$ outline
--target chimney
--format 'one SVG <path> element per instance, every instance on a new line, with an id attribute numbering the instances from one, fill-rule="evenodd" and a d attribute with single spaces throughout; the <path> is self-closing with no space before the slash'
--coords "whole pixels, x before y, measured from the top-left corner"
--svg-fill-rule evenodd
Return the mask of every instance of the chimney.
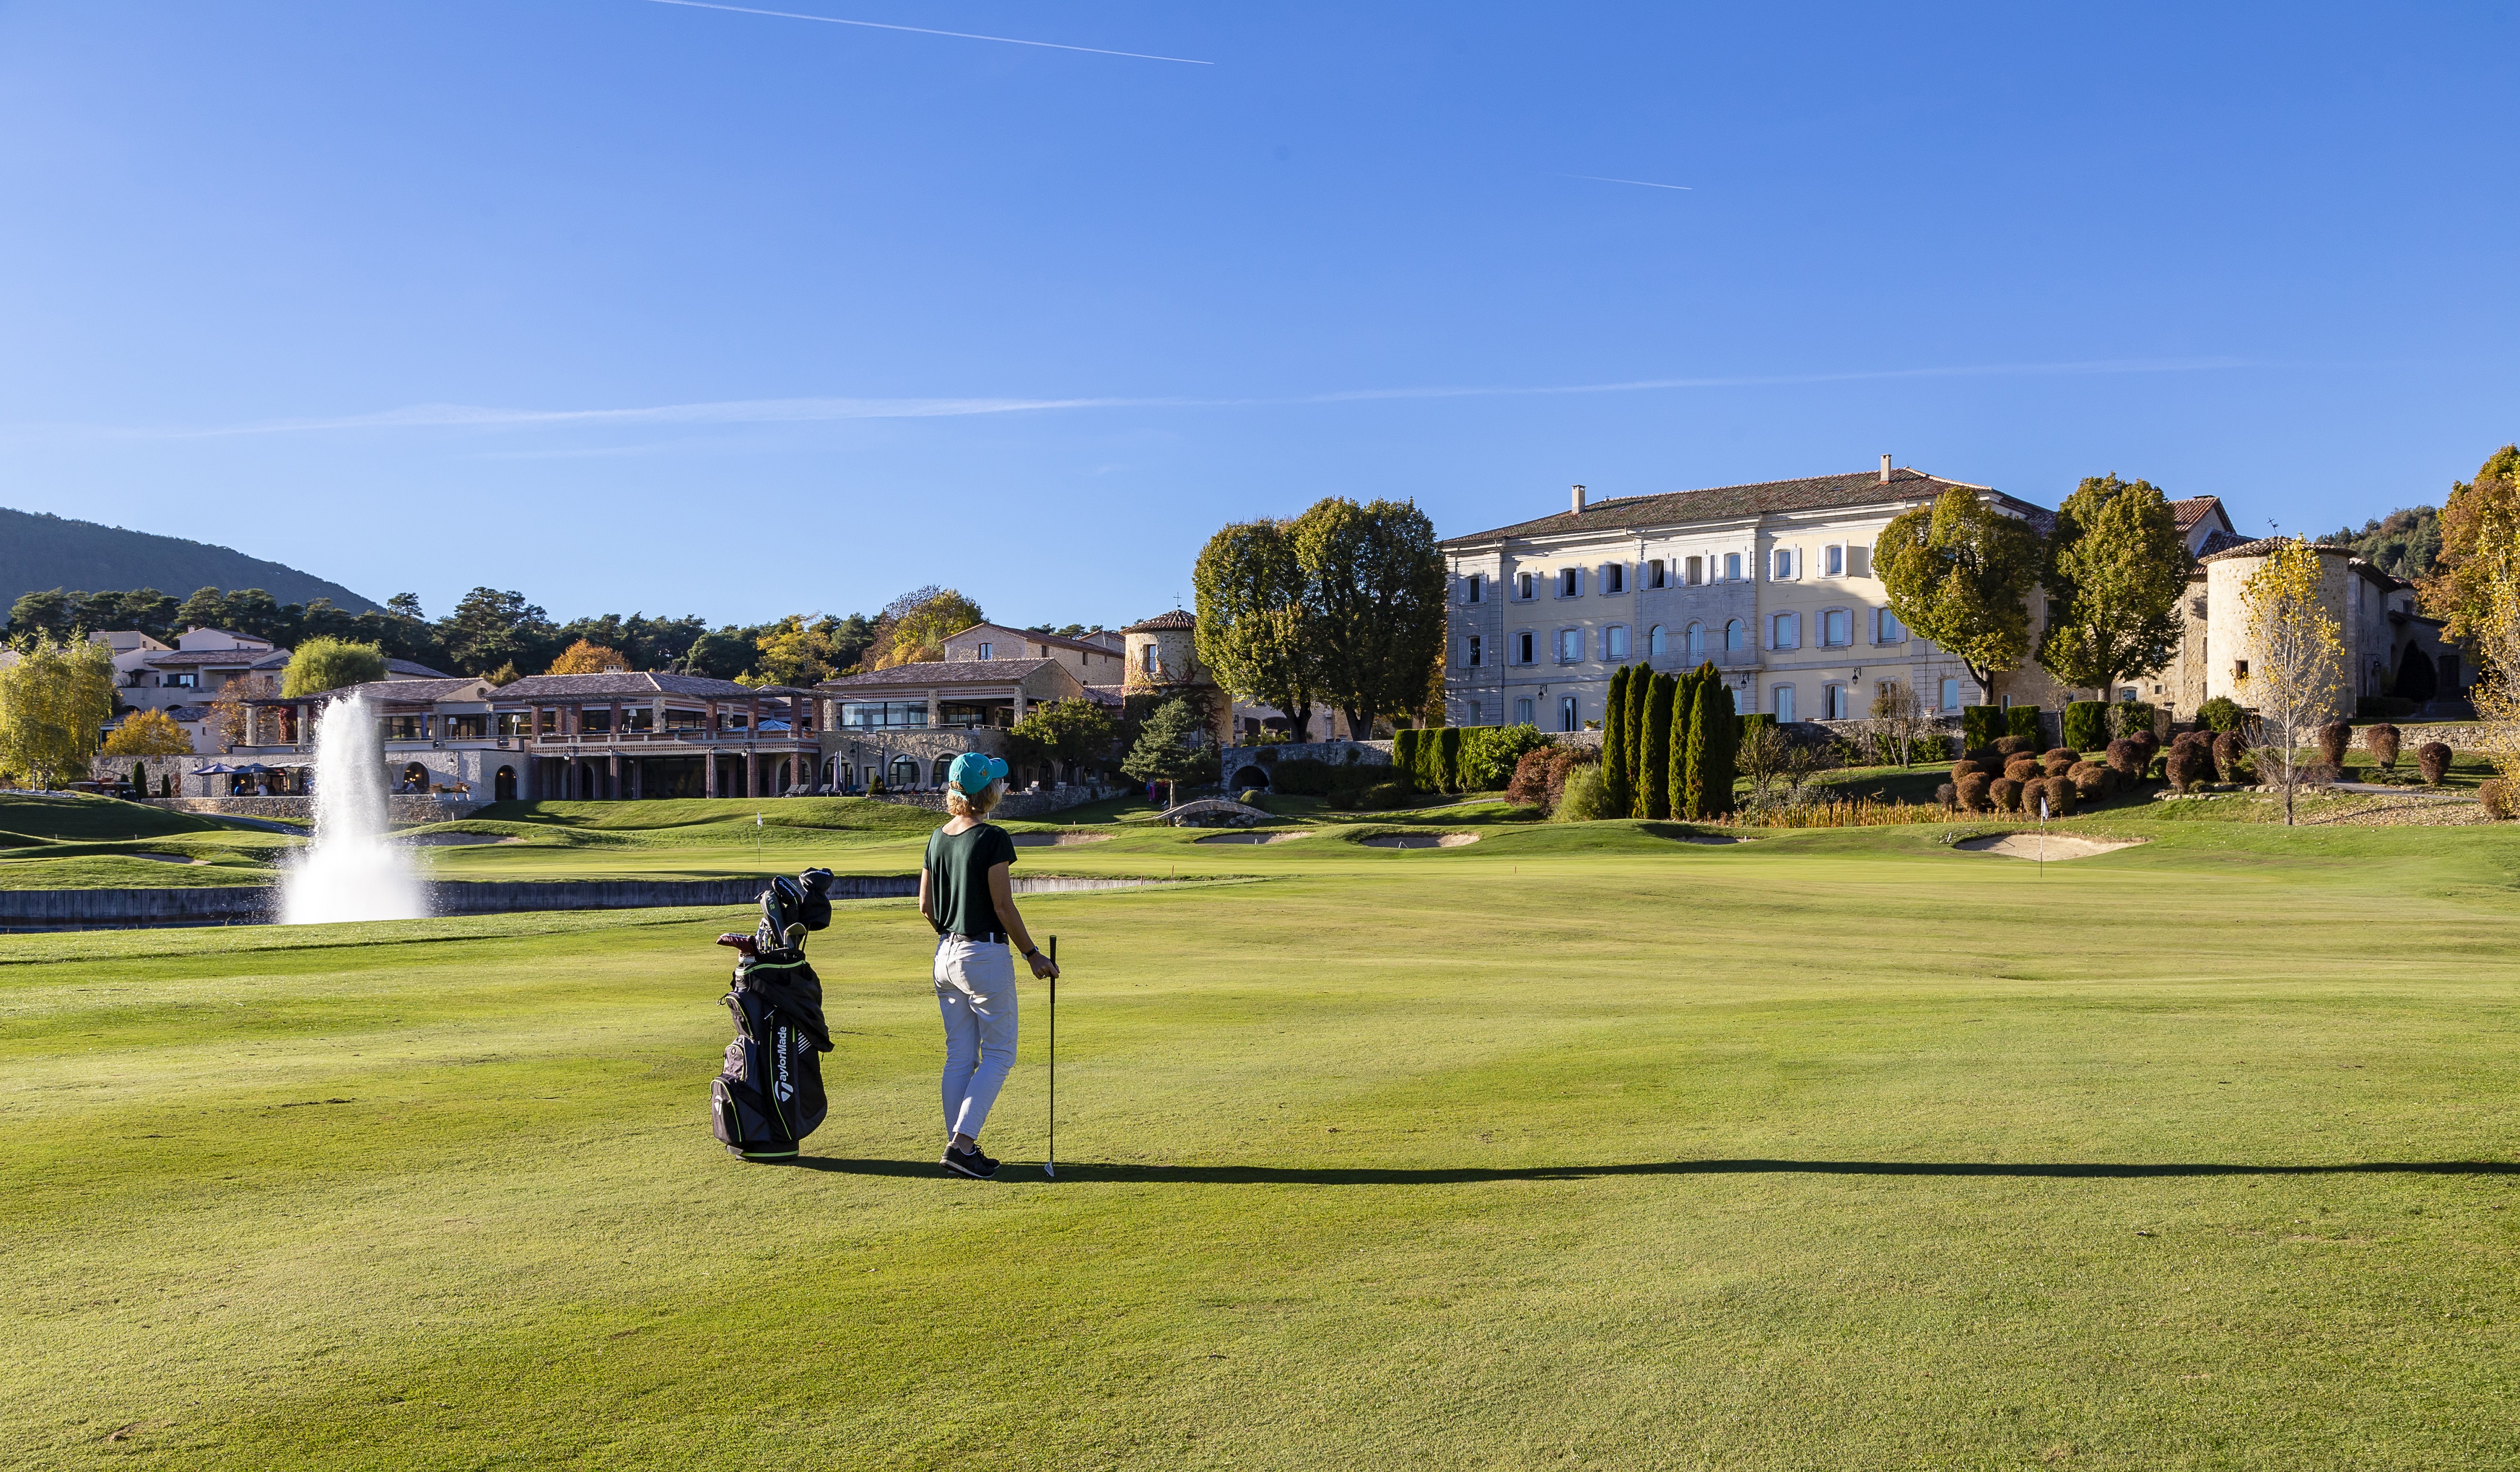
<path id="1" fill-rule="evenodd" d="M 1579 483 L 1571 486 L 1571 511 L 1579 515 L 1586 510 L 1586 487 Z"/>
<path id="2" fill-rule="evenodd" d="M 1879 480 L 1881 483 L 1889 483 L 1892 479 L 1892 455 L 1884 452 L 1880 457 Z"/>

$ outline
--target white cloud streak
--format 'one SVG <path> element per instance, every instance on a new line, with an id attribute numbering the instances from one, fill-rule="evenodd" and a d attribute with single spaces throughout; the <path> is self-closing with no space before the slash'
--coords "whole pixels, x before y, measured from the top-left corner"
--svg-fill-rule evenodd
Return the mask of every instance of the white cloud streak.
<path id="1" fill-rule="evenodd" d="M 1598 182 L 1605 182 L 1693 193 L 1693 187 L 1612 177 L 1560 174 L 1561 178 Z"/>
<path id="2" fill-rule="evenodd" d="M 1213 62 L 1169 57 L 1017 38 L 1012 38 L 796 13 L 784 12 L 716 3 L 706 0 L 649 0 L 653 3 L 763 17 L 796 20 L 823 23 L 993 42 L 1114 57 L 1211 67 Z"/>
<path id="3" fill-rule="evenodd" d="M 1805 374 L 1683 377 L 1555 386 L 1440 386 L 1349 390 L 1298 395 L 1216 397 L 1155 396 L 985 397 L 791 397 L 591 409 L 525 409 L 432 403 L 348 416 L 287 419 L 209 427 L 14 426 L 13 431 L 78 430 L 121 437 L 189 438 L 399 430 L 517 431 L 652 426 L 710 427 L 955 418 L 1083 410 L 1239 409 L 1357 403 L 1775 388 L 1912 380 L 2187 373 L 2283 366 L 2235 356 L 2181 359 L 2124 359 L 1864 370 Z"/>

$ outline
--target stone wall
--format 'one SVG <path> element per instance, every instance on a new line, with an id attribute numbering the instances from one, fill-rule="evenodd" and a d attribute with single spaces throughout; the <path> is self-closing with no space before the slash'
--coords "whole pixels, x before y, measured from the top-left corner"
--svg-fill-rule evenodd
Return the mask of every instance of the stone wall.
<path id="1" fill-rule="evenodd" d="M 305 797 L 246 797 L 238 798 L 185 798 L 150 800 L 148 805 L 209 816 L 235 816 L 308 823 L 313 821 L 313 799 Z M 391 795 L 386 798 L 388 821 L 398 827 L 448 821 L 469 816 L 484 805 L 476 802 L 448 800 L 413 795 Z"/>
<path id="2" fill-rule="evenodd" d="M 1009 792 L 991 815 L 999 819 L 1031 820 L 1134 789 L 1062 784 L 1039 793 Z M 940 789 L 870 795 L 872 800 L 942 812 L 946 811 L 946 793 Z"/>
<path id="3" fill-rule="evenodd" d="M 2438 741 L 2457 751 L 2476 751 L 2484 730 L 2482 723 L 2400 723 L 2402 763 L 2411 764 L 2413 751 L 2422 744 Z M 2368 751 L 2368 725 L 2357 725 L 2351 747 Z"/>

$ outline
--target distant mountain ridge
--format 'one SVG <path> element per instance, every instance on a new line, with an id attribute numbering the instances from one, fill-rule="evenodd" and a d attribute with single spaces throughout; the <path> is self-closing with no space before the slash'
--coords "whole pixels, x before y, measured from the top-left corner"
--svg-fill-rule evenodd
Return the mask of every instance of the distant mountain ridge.
<path id="1" fill-rule="evenodd" d="M 152 587 L 180 599 L 206 585 L 228 590 L 262 588 L 283 604 L 303 604 L 322 597 L 350 613 L 382 608 L 382 604 L 337 583 L 289 567 L 203 542 L 0 507 L 0 618 L 22 594 L 59 588 L 76 591 L 125 590 Z"/>

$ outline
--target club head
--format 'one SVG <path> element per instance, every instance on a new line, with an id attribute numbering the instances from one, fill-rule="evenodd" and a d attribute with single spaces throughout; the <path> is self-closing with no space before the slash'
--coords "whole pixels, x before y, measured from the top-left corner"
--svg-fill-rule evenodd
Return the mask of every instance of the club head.
<path id="1" fill-rule="evenodd" d="M 1044 1168 L 1046 1176 L 1056 1179 L 1056 1170 L 1055 1163 L 1046 1162 Z"/>

